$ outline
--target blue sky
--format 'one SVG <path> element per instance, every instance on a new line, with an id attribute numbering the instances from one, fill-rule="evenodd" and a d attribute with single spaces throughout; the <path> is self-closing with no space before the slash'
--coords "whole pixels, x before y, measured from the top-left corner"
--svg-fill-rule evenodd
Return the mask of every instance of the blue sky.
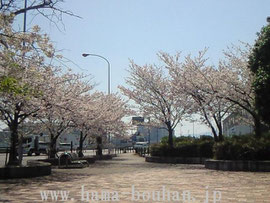
<path id="1" fill-rule="evenodd" d="M 264 0 L 147 0 L 69 0 L 62 4 L 63 9 L 71 10 L 74 13 L 82 17 L 82 19 L 68 16 L 63 16 L 64 27 L 59 24 L 60 32 L 54 25 L 43 18 L 39 17 L 34 18 L 28 17 L 28 28 L 37 23 L 41 26 L 43 31 L 48 33 L 58 49 L 63 51 L 63 55 L 78 65 L 70 64 L 75 71 L 81 71 L 81 69 L 85 69 L 95 77 L 95 81 L 100 85 L 96 88 L 102 91 L 107 91 L 107 66 L 106 62 L 99 58 L 95 57 L 84 58 L 80 55 L 85 52 L 99 54 L 105 57 L 110 61 L 112 70 L 112 75 L 111 79 L 112 91 L 116 93 L 118 85 L 124 85 L 124 78 L 129 75 L 126 71 L 129 64 L 129 59 L 133 59 L 137 63 L 141 65 L 148 63 L 159 63 L 156 56 L 157 51 L 164 51 L 173 54 L 180 51 L 185 55 L 190 53 L 195 54 L 206 47 L 210 48 L 208 49 L 209 64 L 217 64 L 219 58 L 222 58 L 222 51 L 228 46 L 233 43 L 238 43 L 239 40 L 253 44 L 256 38 L 256 34 L 266 22 L 266 17 L 270 15 L 270 0 Z M 181 134 L 193 133 L 192 123 L 185 123 L 181 130 Z M 195 124 L 195 133 L 202 133 L 209 130 L 201 125 Z M 180 127 L 175 133 L 180 134 Z"/>

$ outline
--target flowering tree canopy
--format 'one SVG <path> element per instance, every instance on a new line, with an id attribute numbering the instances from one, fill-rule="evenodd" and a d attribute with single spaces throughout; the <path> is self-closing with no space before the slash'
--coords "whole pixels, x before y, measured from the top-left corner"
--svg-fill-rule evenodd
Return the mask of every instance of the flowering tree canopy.
<path id="1" fill-rule="evenodd" d="M 261 134 L 261 120 L 255 105 L 255 94 L 253 86 L 254 75 L 249 68 L 248 65 L 249 56 L 251 52 L 251 47 L 247 44 L 245 48 L 241 47 L 234 46 L 225 52 L 226 60 L 220 61 L 219 68 L 219 87 L 217 90 L 218 96 L 223 98 L 238 106 L 249 114 L 253 121 L 253 125 L 255 130 L 255 134 L 259 137 Z"/>
<path id="2" fill-rule="evenodd" d="M 207 65 L 205 56 L 206 50 L 199 52 L 198 57 L 192 57 L 188 55 L 183 62 L 179 62 L 180 54 L 173 56 L 166 53 L 160 52 L 159 57 L 164 63 L 169 72 L 170 77 L 166 76 L 162 68 L 154 66 L 148 65 L 141 67 L 131 61 L 130 76 L 126 82 L 133 88 L 129 88 L 120 87 L 124 94 L 135 101 L 146 115 L 151 115 L 155 118 L 161 118 L 165 123 L 176 118 L 180 114 L 172 114 L 172 109 L 174 109 L 183 116 L 180 112 L 201 115 L 201 120 L 210 127 L 216 141 L 223 141 L 222 123 L 224 118 L 230 113 L 238 110 L 239 108 L 251 115 L 241 119 L 250 123 L 251 119 L 255 129 L 255 134 L 260 136 L 261 121 L 255 106 L 255 98 L 254 89 L 252 85 L 254 77 L 248 66 L 248 58 L 251 48 L 247 44 L 245 48 L 233 46 L 225 52 L 225 59 L 220 61 L 219 66 L 217 67 Z"/>
<path id="3" fill-rule="evenodd" d="M 206 65 L 206 60 L 204 56 L 206 51 L 206 50 L 199 52 L 199 56 L 193 58 L 189 55 L 186 57 L 184 62 L 182 63 L 178 61 L 179 57 L 173 57 L 165 53 L 162 53 L 162 56 L 166 62 L 167 67 L 173 80 L 173 85 L 175 94 L 180 96 L 184 94 L 187 97 L 191 97 L 191 101 L 192 111 L 189 113 L 195 113 L 201 115 L 201 121 L 206 124 L 211 128 L 213 134 L 216 141 L 220 141 L 223 139 L 222 132 L 222 120 L 228 112 L 231 107 L 230 103 L 222 98 L 215 95 L 216 89 L 219 85 L 218 76 L 219 72 L 213 67 Z M 216 128 L 218 131 L 217 133 Z"/>
<path id="4" fill-rule="evenodd" d="M 162 67 L 158 67 L 154 65 L 150 65 L 140 66 L 131 61 L 129 70 L 130 76 L 126 80 L 127 85 L 129 85 L 129 88 L 123 87 L 124 86 L 119 87 L 122 93 L 134 101 L 138 105 L 138 109 L 144 116 L 152 118 L 155 123 L 165 124 L 169 133 L 169 138 L 168 143 L 170 147 L 173 147 L 173 131 L 177 125 L 183 118 L 186 113 L 189 102 L 188 98 L 174 94 L 173 88 L 170 77 L 165 75 Z M 164 58 L 159 58 L 162 60 Z"/>
<path id="5" fill-rule="evenodd" d="M 74 111 L 75 113 L 79 110 L 75 105 L 80 97 L 84 94 L 93 89 L 93 85 L 90 84 L 81 80 L 84 76 L 73 74 L 68 72 L 59 76 L 54 75 L 47 83 L 47 90 L 43 96 L 42 100 L 42 104 L 44 108 L 38 112 L 37 117 L 43 124 L 44 128 L 49 132 L 51 142 L 50 149 L 50 157 L 54 159 L 56 152 L 56 142 L 60 135 L 66 131 L 73 126 L 72 119 L 73 121 Z"/>
<path id="6" fill-rule="evenodd" d="M 105 95 L 104 93 L 98 92 L 91 93 L 85 94 L 80 97 L 75 104 L 73 113 L 73 122 L 76 128 L 81 130 L 81 135 L 80 142 L 79 151 L 80 149 L 79 155 L 82 156 L 82 149 L 83 143 L 87 136 L 94 135 L 109 133 L 115 136 L 121 136 L 125 133 L 126 126 L 122 119 L 130 114 L 130 110 L 127 104 L 116 94 Z"/>
<path id="7" fill-rule="evenodd" d="M 27 12 L 33 11 L 36 13 L 34 14 L 39 14 L 51 21 L 55 20 L 59 22 L 60 21 L 62 20 L 62 15 L 65 14 L 73 16 L 75 16 L 71 11 L 67 10 L 63 10 L 60 6 L 65 1 L 63 0 L 29 0 L 25 1 L 26 5 L 20 0 L 0 0 L 0 11 L 1 13 L 17 15 Z"/>
<path id="8" fill-rule="evenodd" d="M 18 126 L 26 119 L 39 111 L 41 107 L 42 96 L 46 91 L 46 84 L 52 72 L 55 72 L 47 61 L 55 57 L 54 53 L 55 53 L 54 49 L 47 36 L 39 33 L 39 29 L 36 25 L 30 33 L 25 33 L 15 32 L 12 28 L 13 16 L 8 16 L 0 14 L 0 19 L 0 69 L 0 106 L 1 118 L 8 126 L 11 132 L 11 150 L 9 158 L 9 164 L 16 164 L 16 146 L 18 139 Z"/>
<path id="9" fill-rule="evenodd" d="M 233 46 L 223 53 L 225 54 L 225 60 L 220 60 L 219 67 L 206 66 L 206 60 L 204 57 L 205 51 L 199 53 L 199 57 L 191 58 L 190 56 L 186 57 L 184 63 L 180 63 L 168 55 L 164 55 L 171 74 L 174 80 L 175 91 L 180 95 L 184 93 L 191 96 L 195 103 L 195 107 L 194 112 L 200 113 L 203 117 L 204 120 L 212 130 L 213 133 L 216 140 L 222 140 L 222 120 L 227 114 L 236 110 L 236 108 L 241 109 L 249 114 L 250 116 L 238 118 L 250 123 L 250 118 L 252 118 L 256 136 L 260 136 L 261 132 L 261 121 L 255 106 L 255 97 L 253 85 L 254 76 L 248 67 L 248 63 L 251 47 L 246 43 L 245 48 L 236 46 Z M 217 137 L 214 127 L 211 123 L 211 120 L 215 122 L 219 136 Z"/>

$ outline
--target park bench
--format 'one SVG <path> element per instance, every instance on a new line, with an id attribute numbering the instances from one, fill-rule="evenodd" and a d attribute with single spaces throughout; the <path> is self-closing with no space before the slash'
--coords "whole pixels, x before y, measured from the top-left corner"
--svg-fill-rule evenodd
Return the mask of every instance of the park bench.
<path id="1" fill-rule="evenodd" d="M 82 168 L 90 165 L 89 164 L 86 160 L 80 160 L 77 154 L 76 153 L 72 153 L 64 152 L 59 157 L 58 162 L 58 166 L 59 168 L 63 167 L 68 168 Z"/>

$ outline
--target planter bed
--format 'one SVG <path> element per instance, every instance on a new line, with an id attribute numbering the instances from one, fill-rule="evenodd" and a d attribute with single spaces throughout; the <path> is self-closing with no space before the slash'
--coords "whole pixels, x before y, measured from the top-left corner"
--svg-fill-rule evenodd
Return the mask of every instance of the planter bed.
<path id="1" fill-rule="evenodd" d="M 116 156 L 115 154 L 107 154 L 103 155 L 99 156 L 101 155 L 97 155 L 93 156 L 95 159 L 96 160 L 109 160 L 113 158 L 113 157 L 117 157 Z"/>
<path id="2" fill-rule="evenodd" d="M 42 176 L 50 175 L 51 173 L 51 164 L 38 161 L 28 161 L 27 164 L 27 166 L 11 166 L 0 168 L 0 179 L 23 178 L 28 178 Z"/>
<path id="3" fill-rule="evenodd" d="M 58 166 L 58 158 L 51 158 L 47 159 L 40 159 L 37 161 L 49 163 L 53 166 Z"/>
<path id="4" fill-rule="evenodd" d="M 96 159 L 92 156 L 85 156 L 78 159 L 81 160 L 85 160 L 90 164 L 96 163 L 95 162 Z"/>
<path id="5" fill-rule="evenodd" d="M 217 160 L 209 159 L 205 161 L 205 168 L 210 169 L 226 171 L 243 171 L 262 172 L 270 172 L 270 161 L 252 161 L 234 160 Z"/>
<path id="6" fill-rule="evenodd" d="M 199 157 L 164 157 L 150 156 L 146 156 L 145 159 L 146 162 L 163 163 L 181 164 L 204 164 L 204 162 L 206 159 L 207 158 Z"/>
<path id="7" fill-rule="evenodd" d="M 49 163 L 53 166 L 58 166 L 59 162 L 59 159 L 57 158 L 52 158 L 48 159 L 41 159 L 37 161 L 40 161 Z M 79 157 L 74 160 L 85 160 L 90 164 L 91 164 L 95 163 L 95 159 L 96 160 L 94 156 L 87 156 L 83 157 Z"/>

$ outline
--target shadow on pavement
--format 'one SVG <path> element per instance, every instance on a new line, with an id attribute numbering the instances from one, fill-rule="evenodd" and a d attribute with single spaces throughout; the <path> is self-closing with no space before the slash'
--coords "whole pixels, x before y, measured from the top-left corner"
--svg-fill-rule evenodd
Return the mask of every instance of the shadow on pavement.
<path id="1" fill-rule="evenodd" d="M 7 192 L 10 190 L 14 190 L 14 186 L 22 188 L 23 187 L 27 188 L 28 185 L 34 185 L 37 187 L 49 183 L 59 183 L 72 182 L 85 177 L 89 177 L 89 174 L 73 174 L 66 171 L 60 170 L 62 171 L 52 170 L 52 174 L 48 176 L 36 177 L 32 178 L 14 179 L 0 180 L 0 188 L 1 192 Z"/>

